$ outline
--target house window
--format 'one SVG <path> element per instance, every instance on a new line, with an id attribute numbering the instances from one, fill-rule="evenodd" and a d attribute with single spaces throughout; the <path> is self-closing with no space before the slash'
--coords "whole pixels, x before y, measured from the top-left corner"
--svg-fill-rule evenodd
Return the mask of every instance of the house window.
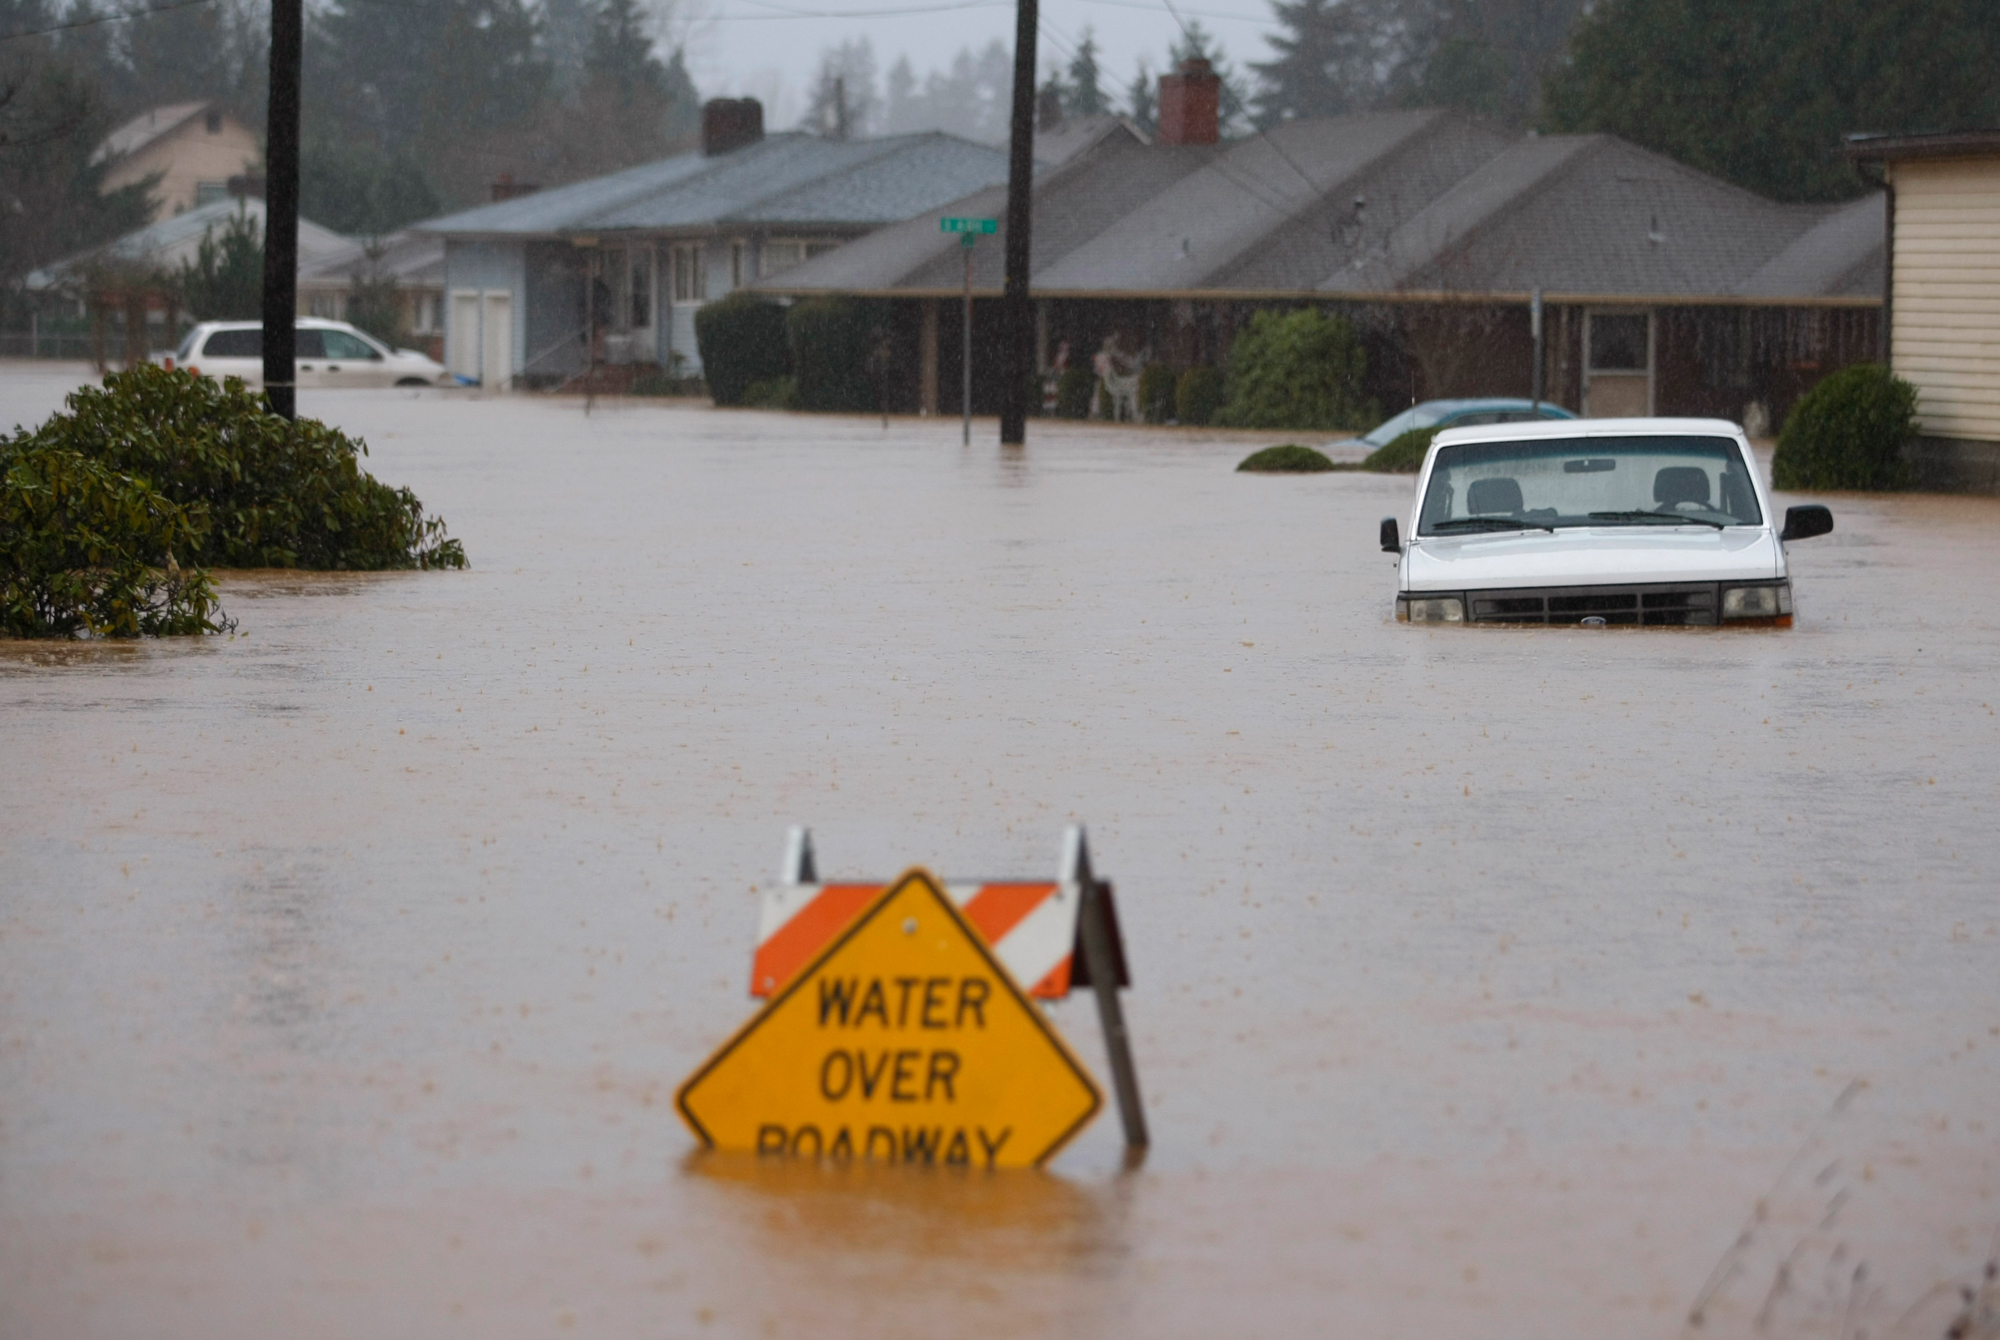
<path id="1" fill-rule="evenodd" d="M 772 239 L 763 245 L 761 274 L 769 275 L 834 249 L 840 244 L 836 239 L 798 239 Z"/>
<path id="2" fill-rule="evenodd" d="M 745 270 L 746 254 L 746 244 L 741 240 L 735 240 L 730 244 L 730 271 L 732 291 L 743 287 L 747 278 Z"/>
<path id="3" fill-rule="evenodd" d="M 195 188 L 194 205 L 199 207 L 228 198 L 228 187 L 226 181 L 214 181 L 198 181 Z"/>
<path id="4" fill-rule="evenodd" d="M 412 318 L 411 333 L 419 335 L 427 335 L 438 331 L 442 325 L 442 295 L 418 293 L 412 296 Z"/>
<path id="5" fill-rule="evenodd" d="M 309 316 L 328 319 L 340 319 L 342 314 L 340 310 L 343 295 L 338 292 L 314 292 L 309 294 L 307 304 Z"/>
<path id="6" fill-rule="evenodd" d="M 629 326 L 633 329 L 645 329 L 652 325 L 653 277 L 653 254 L 650 248 L 633 248 L 629 255 L 628 277 L 629 301 Z"/>
<path id="7" fill-rule="evenodd" d="M 205 129 L 208 134 L 217 134 L 221 132 L 223 119 L 222 114 L 219 110 L 209 109 L 205 116 Z"/>
<path id="8" fill-rule="evenodd" d="M 682 244 L 672 247 L 673 292 L 674 300 L 679 303 L 697 303 L 706 300 L 706 278 L 702 263 L 702 247 L 698 244 Z"/>

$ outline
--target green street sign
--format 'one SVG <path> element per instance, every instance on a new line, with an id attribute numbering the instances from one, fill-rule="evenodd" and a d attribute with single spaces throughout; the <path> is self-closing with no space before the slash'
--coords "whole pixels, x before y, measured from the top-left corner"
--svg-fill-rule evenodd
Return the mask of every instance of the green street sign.
<path id="1" fill-rule="evenodd" d="M 953 233 L 976 234 L 997 234 L 997 220 L 990 218 L 955 218 L 947 217 L 940 220 L 941 232 L 949 234 Z"/>

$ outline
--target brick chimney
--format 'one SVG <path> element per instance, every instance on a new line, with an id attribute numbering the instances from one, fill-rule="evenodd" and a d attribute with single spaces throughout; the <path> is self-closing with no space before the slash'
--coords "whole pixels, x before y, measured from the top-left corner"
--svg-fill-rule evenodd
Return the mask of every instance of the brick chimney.
<path id="1" fill-rule="evenodd" d="M 1181 62 L 1177 73 L 1163 75 L 1159 80 L 1156 142 L 1165 145 L 1204 145 L 1217 143 L 1219 138 L 1219 103 L 1221 82 L 1206 59 L 1192 58 Z"/>
<path id="2" fill-rule="evenodd" d="M 717 156 L 761 141 L 764 136 L 763 109 L 760 102 L 755 98 L 719 99 L 706 102 L 702 110 L 702 147 L 704 155 Z"/>
<path id="3" fill-rule="evenodd" d="M 490 196 L 493 203 L 510 200 L 533 194 L 540 189 L 539 184 L 516 182 L 511 173 L 504 172 L 497 175 L 490 184 Z"/>

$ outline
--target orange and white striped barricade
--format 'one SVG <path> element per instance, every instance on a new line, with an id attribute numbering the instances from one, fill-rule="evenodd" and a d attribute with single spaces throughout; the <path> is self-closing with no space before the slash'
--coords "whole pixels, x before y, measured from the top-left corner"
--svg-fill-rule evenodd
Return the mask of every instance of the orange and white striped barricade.
<path id="1" fill-rule="evenodd" d="M 1149 1142 L 1117 988 L 1131 984 L 1110 884 L 1093 877 L 1084 828 L 1074 825 L 1065 831 L 1061 863 L 1056 880 L 945 881 L 944 892 L 985 939 L 1008 973 L 1036 999 L 1064 999 L 1074 987 L 1089 986 L 1095 992 L 1128 1146 L 1143 1147 Z M 808 828 L 791 828 L 781 883 L 763 890 L 749 994 L 762 999 L 778 992 L 884 890 L 885 881 L 821 882 Z"/>

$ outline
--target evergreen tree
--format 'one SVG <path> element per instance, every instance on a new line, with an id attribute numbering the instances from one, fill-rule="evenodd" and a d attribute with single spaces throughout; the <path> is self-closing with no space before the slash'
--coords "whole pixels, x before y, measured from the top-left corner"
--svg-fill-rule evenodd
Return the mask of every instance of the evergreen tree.
<path id="1" fill-rule="evenodd" d="M 1547 123 L 1563 131 L 1609 131 L 1757 191 L 1785 200 L 1831 200 L 1856 195 L 1866 187 L 1837 153 L 1845 133 L 1862 130 L 1933 130 L 2000 125 L 2000 0 L 1916 0 L 1904 5 L 1883 5 L 1867 0 L 1612 0 L 1577 22 L 1568 65 L 1551 76 L 1546 89 Z"/>
<path id="2" fill-rule="evenodd" d="M 919 85 L 906 61 L 899 61 L 889 74 L 889 98 L 884 119 L 887 134 L 939 129 L 978 142 L 994 143 L 1006 139 L 1011 111 L 1012 59 L 1007 47 L 995 38 L 982 50 L 962 49 L 947 70 L 932 70 Z"/>
<path id="3" fill-rule="evenodd" d="M 544 102 L 551 72 L 539 43 L 537 19 L 521 0 L 427 0 L 422 4 L 387 6 L 360 0 L 333 0 L 309 21 L 304 114 L 309 125 L 346 138 L 367 137 L 392 154 L 405 154 L 426 165 L 435 193 L 449 205 L 477 202 L 494 170 L 514 170 L 512 160 L 535 147 L 520 140 Z"/>
<path id="4" fill-rule="evenodd" d="M 258 223 L 246 213 L 231 217 L 218 240 L 213 227 L 203 234 L 194 260 L 183 260 L 176 286 L 189 315 L 196 321 L 257 319 L 261 316 L 264 258 Z"/>
<path id="5" fill-rule="evenodd" d="M 1257 123 L 1267 126 L 1286 119 L 1336 116 L 1370 106 L 1380 97 L 1375 83 L 1379 76 L 1374 57 L 1375 39 L 1356 0 L 1273 0 L 1273 15 L 1283 32 L 1266 38 L 1276 55 L 1272 61 L 1251 64 L 1260 84 L 1254 100 Z"/>
<path id="6" fill-rule="evenodd" d="M 1221 82 L 1219 114 L 1220 128 L 1225 135 L 1244 124 L 1249 118 L 1249 92 L 1241 76 L 1230 63 L 1222 46 L 1194 19 L 1184 25 L 1181 38 L 1170 44 L 1168 66 L 1170 71 L 1178 70 L 1182 62 L 1192 59 L 1207 60 Z"/>
<path id="7" fill-rule="evenodd" d="M 1157 131 L 1157 107 L 1155 78 L 1142 57 L 1138 62 L 1135 75 L 1127 90 L 1127 116 L 1149 136 Z"/>
<path id="8" fill-rule="evenodd" d="M 379 237 L 440 212 L 443 207 L 421 163 L 408 151 L 388 149 L 374 140 L 330 134 L 324 126 L 309 129 L 302 145 L 300 175 L 300 215 L 337 232 L 365 238 Z"/>
<path id="9" fill-rule="evenodd" d="M 1109 102 L 1101 87 L 1097 48 L 1092 28 L 1086 26 L 1068 68 L 1069 83 L 1066 91 L 1065 107 L 1069 114 L 1077 116 L 1093 116 L 1108 110 Z"/>
<path id="10" fill-rule="evenodd" d="M 53 35 L 35 35 L 0 43 L 0 300 L 12 304 L 22 278 L 39 267 L 110 240 L 145 223 L 151 217 L 150 182 L 138 183 L 106 195 L 101 192 L 108 164 L 91 161 L 96 147 L 116 122 L 108 97 L 85 63 L 71 55 Z M 60 22 L 60 13 L 40 0 L 0 0 L 0 32 L 24 35 Z"/>
<path id="11" fill-rule="evenodd" d="M 876 89 L 876 61 L 870 41 L 860 36 L 823 51 L 820 69 L 803 126 L 823 135 L 855 138 L 867 135 L 880 119 L 881 101 Z"/>

